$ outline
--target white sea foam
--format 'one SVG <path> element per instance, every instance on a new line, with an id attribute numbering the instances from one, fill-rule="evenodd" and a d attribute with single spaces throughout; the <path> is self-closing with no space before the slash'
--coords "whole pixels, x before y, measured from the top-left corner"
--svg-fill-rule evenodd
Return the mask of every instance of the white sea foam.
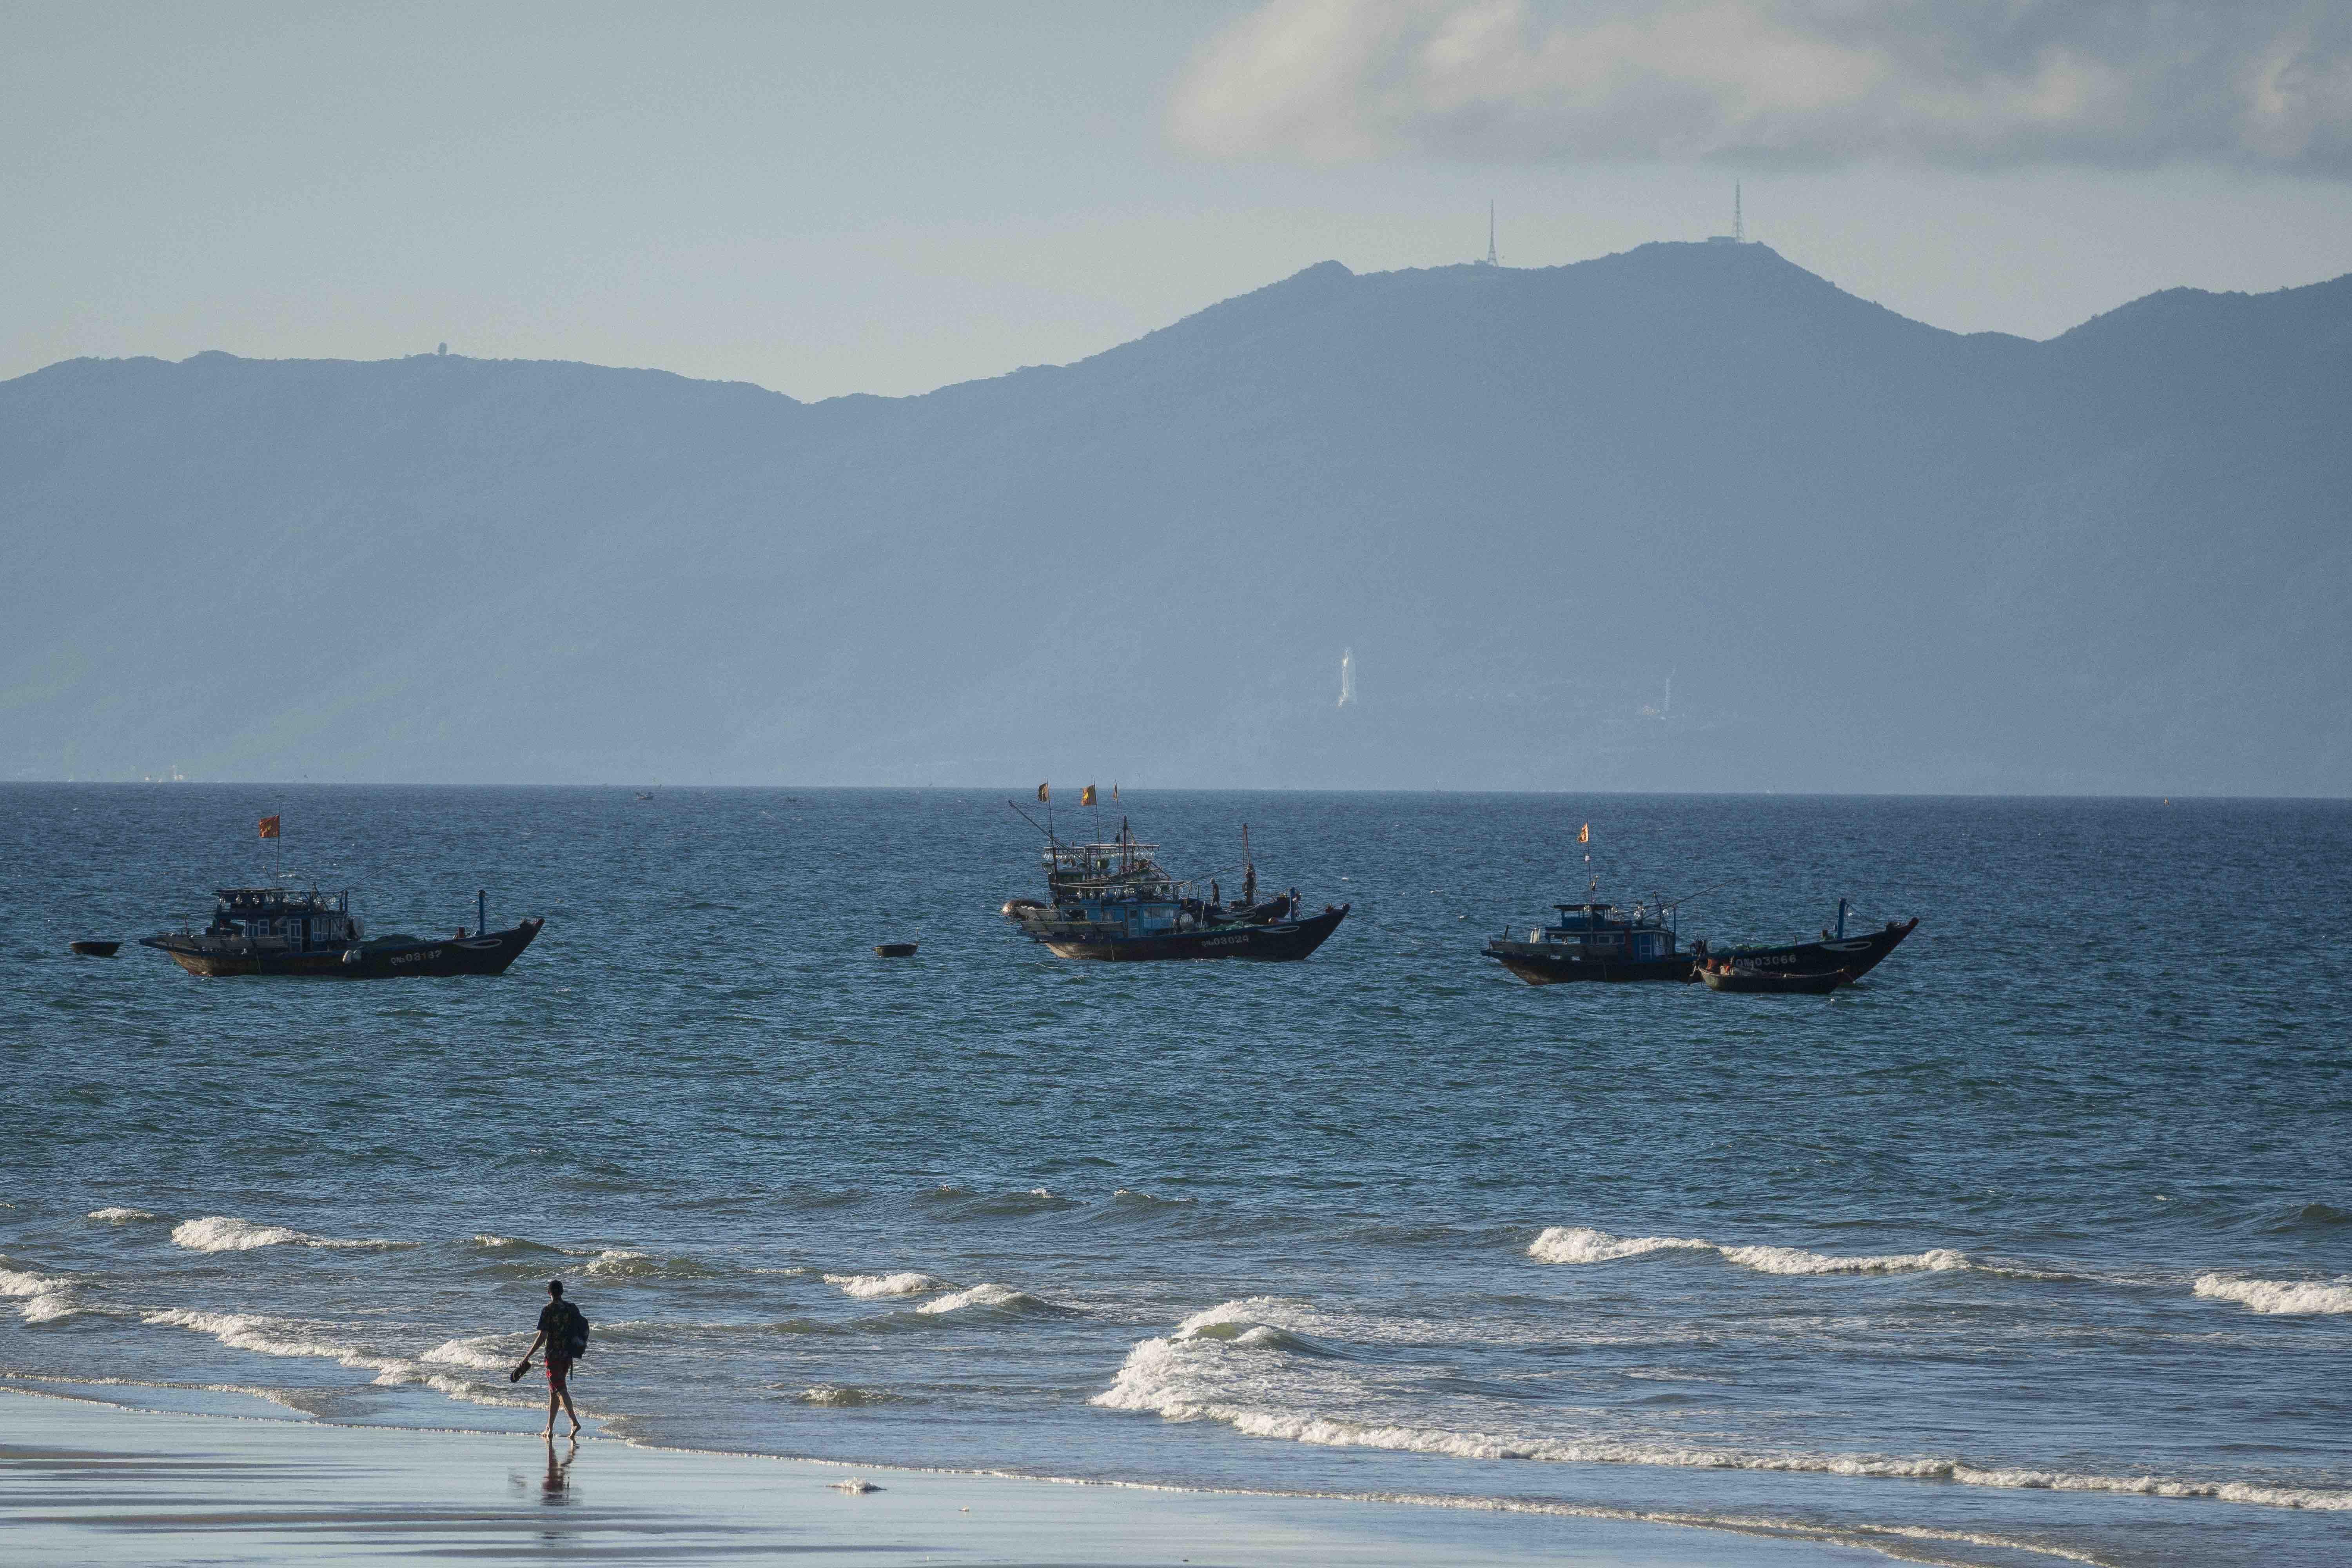
<path id="1" fill-rule="evenodd" d="M 2032 1272 L 1979 1264 L 1955 1249 L 1938 1248 L 1910 1254 L 1840 1256 L 1776 1246 L 1725 1246 L 1701 1238 L 1672 1237 L 1620 1237 L 1604 1231 L 1584 1226 L 1554 1226 L 1544 1229 L 1527 1248 L 1528 1255 L 1543 1262 L 1568 1264 L 1602 1263 L 1666 1250 L 1713 1251 L 1730 1263 L 1762 1272 L 1790 1276 L 1975 1269 L 2032 1276 Z"/>
<path id="2" fill-rule="evenodd" d="M 15 1297 L 35 1296 L 63 1288 L 64 1280 L 34 1272 L 0 1268 L 0 1295 Z"/>
<path id="3" fill-rule="evenodd" d="M 520 1345 L 501 1347 L 501 1335 L 452 1339 L 425 1352 L 417 1361 L 429 1364 L 454 1365 L 504 1373 L 519 1359 Z"/>
<path id="4" fill-rule="evenodd" d="M 604 1276 L 631 1276 L 656 1272 L 660 1268 L 659 1262 L 645 1252 L 622 1248 L 608 1248 L 598 1253 L 582 1270 L 584 1274 Z"/>
<path id="5" fill-rule="evenodd" d="M 1810 1275 L 1917 1271 L 1940 1272 L 1970 1268 L 1971 1261 L 1958 1250 L 1940 1248 L 1910 1254 L 1863 1256 L 1831 1256 L 1792 1247 L 1760 1246 L 1717 1247 L 1727 1260 L 1759 1271 L 1787 1275 Z"/>
<path id="6" fill-rule="evenodd" d="M 19 1300 L 18 1315 L 28 1323 L 54 1321 L 78 1313 L 82 1308 L 68 1293 L 71 1282 L 66 1279 L 0 1266 L 0 1295 Z"/>
<path id="7" fill-rule="evenodd" d="M 1355 1356 L 1340 1337 L 1391 1341 L 1419 1331 L 1415 1323 L 1390 1323 L 1261 1295 L 1196 1311 L 1164 1338 L 1141 1339 L 1094 1404 L 1117 1411 L 1143 1411 L 1181 1422 L 1213 1420 L 1255 1436 L 1347 1448 L 1389 1448 L 1481 1460 L 1549 1460 L 1586 1465 L 1655 1465 L 1687 1469 L 1749 1469 L 1874 1479 L 1921 1479 L 1980 1486 L 2221 1500 L 2299 1510 L 2352 1510 L 2352 1491 L 2337 1488 L 2289 1488 L 2220 1479 L 2137 1478 L 1975 1464 L 1951 1456 L 1808 1453 L 1683 1443 L 1672 1437 L 1549 1432 L 1469 1432 L 1424 1425 L 1405 1410 L 1401 1420 L 1384 1420 L 1376 1411 L 1400 1391 L 1389 1361 Z M 1307 1332 L 1328 1342 L 1328 1351 L 1298 1338 Z"/>
<path id="8" fill-rule="evenodd" d="M 208 1334 L 230 1348 L 263 1354 L 330 1360 L 346 1367 L 373 1373 L 372 1383 L 385 1386 L 419 1384 L 468 1402 L 505 1407 L 536 1407 L 536 1402 L 503 1393 L 500 1383 L 488 1384 L 444 1369 L 454 1365 L 503 1373 L 509 1363 L 484 1350 L 493 1337 L 450 1341 L 415 1359 L 389 1355 L 332 1339 L 320 1327 L 296 1320 L 257 1314 L 168 1310 L 143 1313 L 142 1321 L 151 1325 L 181 1327 Z"/>
<path id="9" fill-rule="evenodd" d="M 40 1323 L 57 1321 L 75 1315 L 82 1310 L 80 1304 L 61 1291 L 39 1293 L 23 1301 L 19 1309 L 20 1316 L 28 1323 Z"/>
<path id="10" fill-rule="evenodd" d="M 1226 1302 L 1192 1316 L 1166 1336 L 1137 1342 L 1111 1384 L 1092 1398 L 1097 1406 L 1156 1414 L 1173 1421 L 1216 1421 L 1248 1435 L 1317 1445 L 1378 1448 L 1464 1458 L 1809 1473 L 1870 1479 L 1937 1479 L 1976 1486 L 2211 1499 L 2270 1506 L 2331 1510 L 2352 1509 L 2352 1489 L 2275 1487 L 2234 1480 L 2109 1475 L 1974 1465 L 1957 1458 L 1787 1451 L 1685 1444 L 1661 1437 L 1453 1430 L 1368 1414 L 1365 1406 L 1394 1392 L 1382 1386 L 1391 1373 L 1343 1353 L 1313 1353 L 1296 1335 L 1311 1331 L 1328 1336 L 1349 1318 L 1268 1297 Z"/>
<path id="11" fill-rule="evenodd" d="M 926 1273 L 905 1271 L 887 1274 L 824 1274 L 824 1281 L 852 1297 L 868 1299 L 925 1294 L 951 1289 L 950 1282 Z"/>
<path id="12" fill-rule="evenodd" d="M 973 1307 L 981 1307 L 1009 1310 L 1018 1310 L 1048 1307 L 1049 1303 L 1034 1295 L 1002 1284 L 982 1283 L 922 1304 L 916 1310 L 925 1314 L 949 1313 Z"/>
<path id="13" fill-rule="evenodd" d="M 2255 1311 L 2267 1314 L 2334 1314 L 2352 1312 L 2352 1280 L 2319 1281 L 2285 1281 L 2242 1279 L 2210 1273 L 2199 1277 L 2192 1287 L 2196 1296 L 2237 1301 Z"/>
<path id="14" fill-rule="evenodd" d="M 108 1206 L 92 1211 L 86 1216 L 89 1219 L 110 1224 L 121 1224 L 154 1220 L 161 1217 L 152 1212 L 133 1207 L 121 1206 Z"/>
<path id="15" fill-rule="evenodd" d="M 281 1226 L 260 1226 L 236 1216 L 213 1215 L 181 1222 L 172 1232 L 172 1239 L 177 1246 L 205 1252 L 243 1251 L 284 1245 L 345 1249 L 394 1249 L 406 1247 L 414 1244 L 381 1239 L 348 1239 L 317 1237 Z"/>
<path id="16" fill-rule="evenodd" d="M 1624 1238 L 1596 1229 L 1580 1226 L 1552 1226 L 1543 1230 L 1528 1247 L 1528 1255 L 1545 1262 L 1567 1264 L 1597 1263 L 1670 1249 L 1711 1250 L 1714 1245 L 1699 1238 L 1662 1237 Z"/>
<path id="17" fill-rule="evenodd" d="M 322 1337 L 316 1330 L 297 1321 L 258 1314 L 206 1312 L 174 1309 L 144 1313 L 142 1321 L 149 1325 L 183 1327 L 208 1334 L 227 1347 L 263 1354 L 328 1359 L 355 1369 L 386 1372 L 401 1364 L 395 1358 L 382 1357 Z"/>

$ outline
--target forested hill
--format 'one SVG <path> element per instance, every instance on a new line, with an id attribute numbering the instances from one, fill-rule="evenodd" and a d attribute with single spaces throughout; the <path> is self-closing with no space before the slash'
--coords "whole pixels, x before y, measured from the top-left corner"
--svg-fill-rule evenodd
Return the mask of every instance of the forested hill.
<path id="1" fill-rule="evenodd" d="M 390 362 L 73 361 L 0 385 L 0 776 L 950 784 L 1089 778 L 1164 785 L 2352 794 L 2352 279 L 2256 297 L 2168 290 L 2045 342 L 1942 332 L 1844 293 L 1759 245 L 1659 245 L 1557 269 L 1463 268 L 1359 276 L 1329 262 L 1088 360 L 900 398 L 793 399 L 652 372 L 431 355 Z M 1356 701 L 1338 705 L 1342 650 L 1354 650 Z"/>

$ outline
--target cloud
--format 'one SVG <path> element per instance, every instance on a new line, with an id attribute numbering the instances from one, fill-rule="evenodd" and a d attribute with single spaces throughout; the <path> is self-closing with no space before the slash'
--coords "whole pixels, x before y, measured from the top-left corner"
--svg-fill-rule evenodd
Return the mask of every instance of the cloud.
<path id="1" fill-rule="evenodd" d="M 1180 79 L 1169 107 L 1169 134 L 1180 145 L 1215 156 L 1276 155 L 1328 163 L 1413 153 L 1476 160 L 1721 159 L 1804 166 L 1880 160 L 1974 168 L 2058 163 L 2134 167 L 2187 160 L 2336 176 L 2352 175 L 2352 6 L 2340 0 L 2248 0 L 2242 4 L 2149 0 L 1276 0 L 1214 37 Z"/>

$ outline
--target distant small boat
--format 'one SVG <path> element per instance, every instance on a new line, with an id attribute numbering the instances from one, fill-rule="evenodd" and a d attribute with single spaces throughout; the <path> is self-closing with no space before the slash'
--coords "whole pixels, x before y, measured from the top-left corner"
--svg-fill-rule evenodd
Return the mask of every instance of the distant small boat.
<path id="1" fill-rule="evenodd" d="M 1826 994 L 1851 980 L 1845 970 L 1809 973 L 1794 973 L 1742 967 L 1727 959 L 1703 961 L 1698 966 L 1698 976 L 1710 991 L 1765 994 Z"/>
<path id="2" fill-rule="evenodd" d="M 911 942 L 877 943 L 873 950 L 877 956 L 887 958 L 898 958 L 913 956 L 917 952 L 919 943 Z"/>
<path id="3" fill-rule="evenodd" d="M 110 958 L 115 956 L 121 944 L 119 941 L 85 940 L 70 942 L 70 951 L 79 955 L 94 957 Z"/>

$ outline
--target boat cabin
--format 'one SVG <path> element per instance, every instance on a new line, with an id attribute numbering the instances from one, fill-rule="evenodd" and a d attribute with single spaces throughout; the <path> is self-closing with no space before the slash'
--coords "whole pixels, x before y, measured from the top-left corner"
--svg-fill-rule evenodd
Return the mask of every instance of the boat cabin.
<path id="1" fill-rule="evenodd" d="M 1530 929 L 1526 940 L 1562 957 L 1580 957 L 1596 960 L 1658 960 L 1675 956 L 1675 936 L 1660 912 L 1649 911 L 1638 904 L 1629 914 L 1606 902 L 1555 905 L 1560 919 L 1549 925 Z"/>
<path id="2" fill-rule="evenodd" d="M 1118 841 L 1086 844 L 1050 843 L 1042 851 L 1052 904 L 1041 918 L 1044 928 L 1090 932 L 1114 938 L 1168 934 L 1194 928 L 1199 922 L 1198 900 L 1186 896 L 1187 887 L 1157 864 L 1158 845 L 1139 843 L 1123 832 Z"/>
<path id="3" fill-rule="evenodd" d="M 216 889 L 216 907 L 206 936 L 245 938 L 257 947 L 289 952 L 306 952 L 342 947 L 361 939 L 362 924 L 349 914 L 349 890 L 335 893 L 302 892 L 275 888 Z"/>

